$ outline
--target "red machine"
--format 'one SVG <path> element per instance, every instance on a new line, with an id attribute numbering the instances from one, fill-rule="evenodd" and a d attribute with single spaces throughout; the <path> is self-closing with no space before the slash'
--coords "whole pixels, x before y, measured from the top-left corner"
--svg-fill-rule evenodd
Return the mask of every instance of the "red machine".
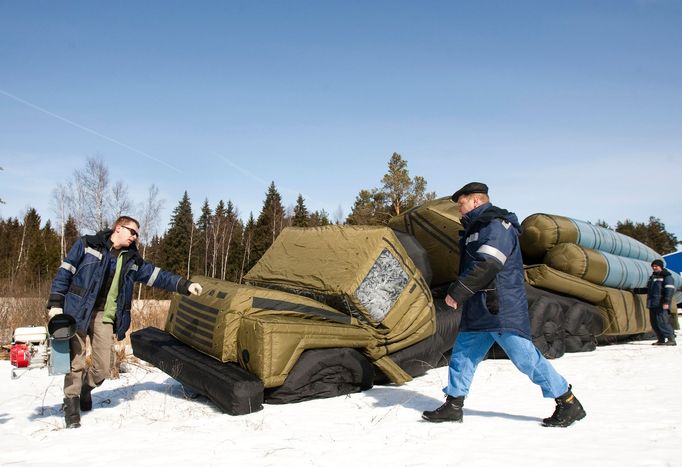
<path id="1" fill-rule="evenodd" d="M 20 342 L 12 345 L 10 352 L 10 361 L 13 366 L 20 368 L 24 368 L 29 366 L 30 362 L 30 357 L 29 344 Z"/>
<path id="2" fill-rule="evenodd" d="M 70 351 L 69 340 L 75 334 L 76 328 L 74 317 L 62 314 L 49 319 L 48 326 L 22 327 L 15 330 L 10 351 L 10 362 L 14 367 L 11 375 L 14 380 L 30 369 L 48 367 L 49 375 L 66 374 L 70 369 Z"/>

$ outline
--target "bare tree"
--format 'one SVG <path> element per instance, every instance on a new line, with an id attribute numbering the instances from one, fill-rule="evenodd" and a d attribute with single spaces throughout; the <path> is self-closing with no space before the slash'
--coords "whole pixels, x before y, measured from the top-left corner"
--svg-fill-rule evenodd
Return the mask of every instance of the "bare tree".
<path id="1" fill-rule="evenodd" d="M 212 245 L 213 249 L 212 256 L 211 273 L 211 277 L 215 278 L 217 273 L 216 271 L 217 267 L 217 260 L 220 255 L 219 252 L 220 245 L 219 238 L 221 233 L 224 229 L 222 228 L 223 222 L 223 215 L 220 213 L 215 213 L 217 214 L 213 217 L 213 221 L 210 228 L 212 235 Z"/>
<path id="2" fill-rule="evenodd" d="M 128 196 L 128 191 L 123 182 L 117 181 L 111 188 L 109 176 L 109 170 L 102 159 L 93 157 L 86 160 L 85 169 L 74 171 L 72 186 L 72 197 L 74 201 L 72 211 L 73 216 L 80 232 L 90 231 L 96 232 L 107 228 L 115 218 L 130 211 L 132 206 Z"/>
<path id="3" fill-rule="evenodd" d="M 77 196 L 77 210 L 79 215 L 76 219 L 79 225 L 79 231 L 87 230 L 95 232 L 105 229 L 109 224 L 107 213 L 106 193 L 109 185 L 109 172 L 103 161 L 98 158 L 87 158 L 85 169 L 74 171 L 74 180 Z"/>
<path id="4" fill-rule="evenodd" d="M 121 181 L 117 181 L 112 188 L 111 192 L 111 196 L 109 204 L 110 209 L 113 214 L 112 219 L 116 219 L 122 215 L 130 213 L 132 208 L 131 202 L 128 196 L 128 187 Z"/>
<path id="5" fill-rule="evenodd" d="M 145 259 L 147 246 L 150 240 L 157 234 L 160 220 L 160 213 L 165 201 L 159 198 L 159 188 L 153 183 L 149 188 L 146 200 L 140 204 L 138 218 L 141 224 L 139 241 L 142 247 L 142 258 Z M 142 284 L 139 285 L 138 292 L 138 301 L 141 297 Z"/>
<path id="6" fill-rule="evenodd" d="M 147 197 L 144 202 L 140 203 L 139 210 L 137 215 L 141 223 L 140 241 L 145 247 L 151 238 L 158 233 L 158 229 L 160 220 L 160 213 L 165 202 L 164 200 L 159 198 L 159 188 L 154 184 L 149 186 Z"/>
<path id="7" fill-rule="evenodd" d="M 224 250 L 224 254 L 222 255 L 221 276 L 221 280 L 226 280 L 226 277 L 230 252 L 230 247 L 232 243 L 234 231 L 236 225 L 238 221 L 239 212 L 236 208 L 233 213 L 228 220 L 229 227 L 223 230 L 229 230 L 226 240 L 223 234 L 223 240 L 225 245 Z"/>
<path id="8" fill-rule="evenodd" d="M 53 191 L 53 210 L 57 216 L 58 220 L 58 226 L 60 238 L 60 249 L 61 259 L 65 258 L 66 254 L 65 227 L 69 215 L 73 210 L 74 201 L 72 196 L 73 188 L 68 185 L 58 184 L 57 186 Z"/>

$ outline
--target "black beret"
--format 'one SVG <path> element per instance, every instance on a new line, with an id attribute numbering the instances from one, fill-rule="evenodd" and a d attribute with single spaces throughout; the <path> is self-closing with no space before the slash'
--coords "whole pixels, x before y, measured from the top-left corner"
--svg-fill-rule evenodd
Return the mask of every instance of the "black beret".
<path id="1" fill-rule="evenodd" d="M 470 182 L 458 190 L 452 195 L 451 199 L 455 202 L 457 202 L 458 198 L 463 195 L 467 195 L 475 193 L 479 193 L 488 194 L 488 187 L 486 184 L 479 182 Z"/>

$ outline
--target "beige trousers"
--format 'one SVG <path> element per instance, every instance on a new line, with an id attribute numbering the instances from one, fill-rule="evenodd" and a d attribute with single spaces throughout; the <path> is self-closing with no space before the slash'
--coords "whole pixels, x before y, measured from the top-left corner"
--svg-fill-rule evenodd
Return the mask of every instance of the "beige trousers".
<path id="1" fill-rule="evenodd" d="M 113 358 L 112 347 L 113 325 L 109 323 L 103 323 L 103 310 L 94 313 L 86 333 L 78 330 L 70 342 L 71 372 L 64 376 L 64 394 L 66 398 L 80 396 L 83 383 L 93 388 L 99 385 L 109 376 Z M 91 366 L 86 369 L 86 337 L 90 338 L 91 352 Z"/>

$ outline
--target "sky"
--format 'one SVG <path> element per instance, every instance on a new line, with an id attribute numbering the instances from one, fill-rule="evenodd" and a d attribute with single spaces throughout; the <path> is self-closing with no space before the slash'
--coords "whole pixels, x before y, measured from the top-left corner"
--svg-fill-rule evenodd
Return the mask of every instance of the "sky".
<path id="1" fill-rule="evenodd" d="M 485 360 L 479 366 L 464 406 L 463 424 L 421 422 L 421 411 L 435 409 L 444 401 L 441 389 L 447 379 L 447 367 L 437 368 L 401 386 L 375 386 L 370 390 L 345 396 L 283 405 L 265 404 L 262 411 L 240 416 L 224 415 L 204 397 L 189 398 L 177 381 L 155 368 L 140 364 L 129 364 L 119 379 L 107 380 L 92 393 L 94 411 L 83 414 L 78 430 L 65 429 L 62 410 L 62 376 L 48 376 L 46 369 L 36 369 L 11 381 L 9 361 L 0 361 L 0 464 L 25 466 L 84 465 L 183 466 L 187 465 L 312 466 L 349 465 L 451 466 L 571 467 L 576 466 L 680 466 L 682 438 L 680 419 L 682 399 L 674 388 L 682 386 L 682 374 L 679 370 L 682 347 L 653 347 L 648 340 L 596 348 L 593 352 L 569 353 L 551 363 L 568 379 L 588 416 L 567 428 L 544 428 L 539 423 L 554 412 L 554 399 L 543 399 L 540 390 L 506 360 Z M 103 442 L 108 438 L 110 446 L 102 451 Z"/>
<path id="2" fill-rule="evenodd" d="M 682 4 L 679 0 L 529 1 L 336 1 L 70 2 L 0 0 L 0 187 L 0 218 L 22 217 L 28 207 L 35 207 L 44 220 L 55 217 L 51 191 L 85 166 L 87 158 L 101 158 L 109 168 L 111 181 L 124 181 L 135 201 L 142 202 L 153 183 L 164 201 L 159 229 L 166 230 L 173 210 L 187 190 L 196 216 L 205 198 L 213 208 L 221 200 L 234 202 L 243 219 L 260 212 L 269 183 L 274 182 L 288 208 L 301 193 L 309 210 L 325 210 L 333 220 L 346 218 L 360 190 L 378 187 L 394 151 L 407 160 L 410 176 L 424 176 L 428 190 L 445 197 L 472 180 L 488 183 L 493 203 L 517 213 L 520 219 L 540 211 L 592 222 L 645 221 L 655 215 L 682 241 L 682 210 L 679 200 L 679 177 L 682 159 Z"/>

